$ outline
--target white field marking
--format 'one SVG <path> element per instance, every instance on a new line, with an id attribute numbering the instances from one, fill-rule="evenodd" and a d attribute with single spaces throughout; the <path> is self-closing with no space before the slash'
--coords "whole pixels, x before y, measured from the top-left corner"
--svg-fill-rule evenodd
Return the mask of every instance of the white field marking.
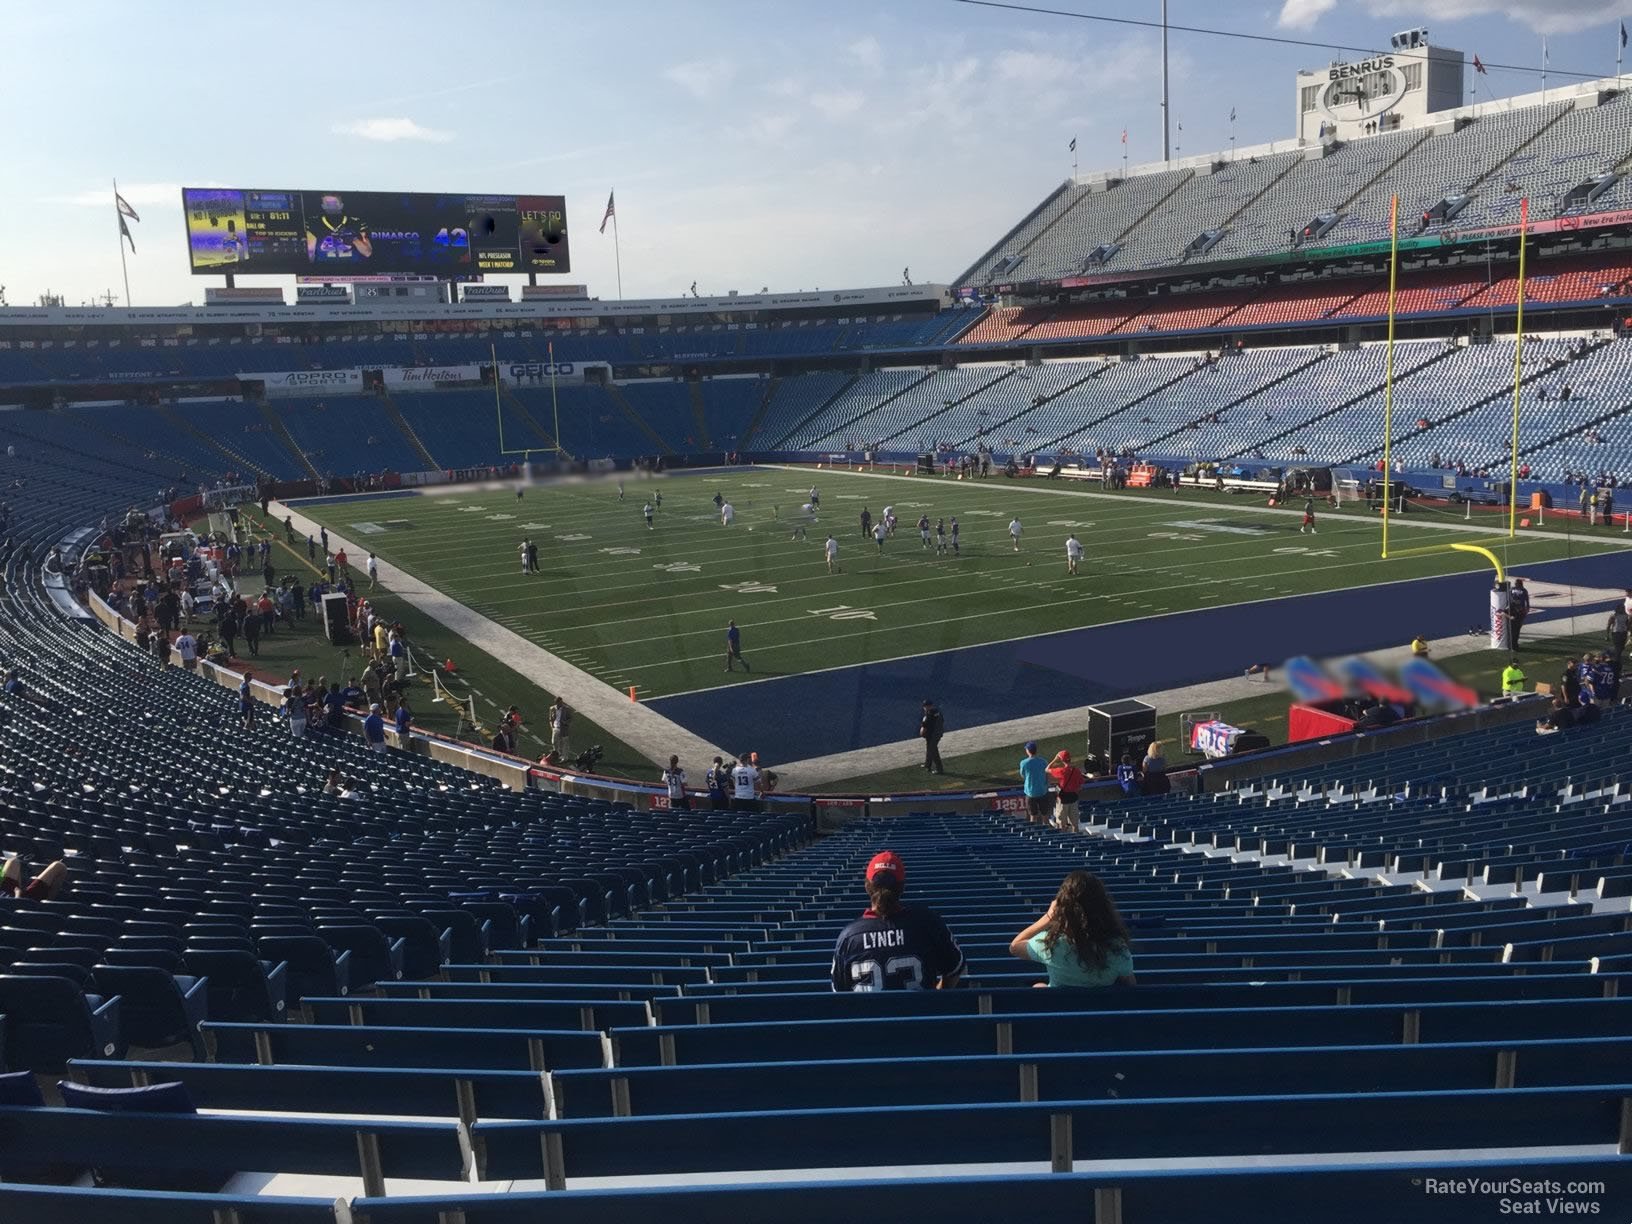
<path id="1" fill-rule="evenodd" d="M 768 568 L 758 562 L 760 551 L 739 536 L 733 541 L 723 541 L 717 532 L 708 532 L 705 538 L 715 542 L 694 546 L 690 539 L 671 533 L 665 537 L 668 546 L 683 548 L 692 556 L 706 560 L 717 559 L 729 564 L 739 559 L 754 563 L 762 570 Z M 1130 520 L 1087 541 L 1091 554 L 1100 558 L 1102 563 L 1143 555 L 1135 551 L 1147 536 L 1142 530 L 1145 524 Z M 415 567 L 433 569 L 440 578 L 448 579 L 462 571 L 480 568 L 481 572 L 467 575 L 465 583 L 485 577 L 508 579 L 513 575 L 508 562 L 498 561 L 496 556 L 462 565 L 434 564 L 435 554 L 415 553 Z M 1238 547 L 1246 554 L 1255 546 L 1275 536 L 1265 536 L 1232 540 L 1209 541 L 1204 548 L 1190 551 L 1204 551 L 1212 558 L 1217 555 L 1216 549 Z M 983 547 L 1009 542 L 1006 533 L 985 542 L 962 540 L 970 544 L 972 555 L 981 556 Z M 488 590 L 512 590 L 514 585 L 506 581 L 494 587 L 470 586 L 465 587 L 473 593 Z M 471 550 L 467 547 L 446 555 L 469 557 Z M 605 588 L 611 590 L 624 588 L 630 584 L 613 582 Z M 552 558 L 547 553 L 540 563 L 547 568 Z M 1164 549 L 1164 556 L 1187 550 Z M 1364 546 L 1374 546 L 1368 534 L 1364 541 Z M 814 547 L 820 544 L 819 540 L 807 541 Z M 843 538 L 856 542 L 847 533 Z M 637 533 L 630 538 L 645 538 Z M 1353 533 L 1332 533 L 1346 536 Z"/>
<path id="2" fill-rule="evenodd" d="M 421 550 L 415 554 L 427 559 L 449 556 L 460 557 L 468 555 L 472 550 L 472 535 L 467 525 L 450 521 L 449 525 L 441 527 L 433 525 L 431 521 L 421 520 L 414 530 L 412 538 L 417 545 L 446 538 L 450 543 L 447 549 Z M 601 528 L 610 525 L 605 514 L 564 514 L 555 516 L 565 520 L 557 525 L 564 529 Z M 1173 514 L 1173 507 L 1169 505 L 1153 506 L 1145 503 L 1138 510 L 1125 512 L 1119 520 L 1119 525 L 1134 524 L 1144 517 L 1156 518 Z M 686 517 L 697 523 L 718 524 L 718 513 L 705 513 Z M 948 508 L 947 517 L 972 513 L 961 508 L 964 503 L 959 502 L 956 509 Z M 1250 508 L 1222 507 L 1219 513 L 1244 512 Z M 494 540 L 509 539 L 509 529 L 495 532 Z M 672 527 L 670 534 L 684 533 L 692 529 Z M 992 512 L 999 517 L 1008 512 Z M 523 525 L 520 530 L 534 529 Z M 548 524 L 537 527 L 542 530 Z"/>
<path id="3" fill-rule="evenodd" d="M 841 664 L 801 671 L 800 676 L 814 675 L 860 667 L 873 666 L 999 645 L 1011 644 L 1073 631 L 1067 628 L 1041 631 L 988 641 Z M 1156 621 L 1194 612 L 1194 607 L 1155 612 L 1147 616 L 1128 617 L 1080 627 L 1086 629 L 1102 629 L 1140 621 Z M 735 684 L 706 686 L 681 692 L 660 694 L 665 697 L 678 697 L 789 678 L 773 676 L 755 676 Z M 1330 589 L 1309 594 L 1333 593 L 1355 590 L 1370 590 L 1422 581 L 1422 575 Z M 864 633 L 837 634 L 819 640 L 825 645 L 840 639 L 922 629 L 924 624 L 870 629 Z M 990 615 L 1006 615 L 1010 612 L 986 612 L 956 617 L 940 618 L 932 624 L 938 625 L 982 619 Z M 1223 608 L 1247 607 L 1281 601 L 1282 595 L 1269 596 L 1219 605 Z M 773 643 L 755 647 L 756 655 L 805 643 Z M 680 665 L 694 660 L 673 660 L 631 669 L 646 672 L 665 666 Z M 1350 568 L 1349 564 L 1333 566 L 1322 566 L 1306 572 Z M 1549 562 L 1534 562 L 1531 566 L 1568 562 L 1576 558 L 1559 558 Z M 1446 577 L 1469 572 L 1471 568 L 1430 577 Z"/>
<path id="4" fill-rule="evenodd" d="M 1114 592 L 1092 591 L 1076 598 L 1060 601 L 1051 601 L 1045 604 L 1031 603 L 1026 610 L 1051 613 L 1070 604 L 1102 599 L 1113 604 L 1123 601 L 1122 596 Z M 689 630 L 676 634 L 672 632 L 641 639 L 626 639 L 618 645 L 630 646 L 652 642 L 672 643 L 677 637 L 696 636 L 711 636 L 715 630 L 710 624 L 694 630 Z M 1265 585 L 1259 580 L 1267 575 L 1245 573 L 1222 579 L 1210 579 L 1202 580 L 1220 585 L 1241 585 L 1256 584 L 1256 589 L 1272 593 L 1282 590 L 1278 587 Z M 625 618 L 621 620 L 568 628 L 566 632 L 605 628 L 655 619 L 669 621 L 674 619 L 674 613 L 645 617 Z M 1034 596 L 1037 589 L 1036 584 L 1024 581 L 1020 576 L 987 575 L 988 579 L 994 579 L 999 585 L 1021 591 L 1029 596 Z M 860 594 L 875 599 L 879 591 L 864 586 L 857 588 L 827 589 L 825 593 L 832 595 Z M 1196 584 L 1193 578 L 1187 577 L 1185 581 L 1165 587 L 1143 587 L 1137 594 L 1146 595 L 1160 591 L 1191 588 Z M 914 599 L 894 601 L 886 606 L 899 607 L 934 601 L 937 597 L 928 596 Z M 781 620 L 755 622 L 756 627 L 767 627 L 779 624 L 797 623 L 798 617 Z M 936 618 L 928 622 L 917 622 L 901 628 L 931 628 L 945 618 Z M 788 596 L 777 599 L 758 601 L 763 606 L 786 602 L 798 602 L 797 597 Z M 1317 567 L 1323 571 L 1352 568 L 1362 562 L 1348 562 L 1340 565 Z M 679 614 L 687 619 L 713 615 L 712 610 Z M 1147 579 L 1154 570 L 1145 570 L 1142 576 Z M 552 626 L 559 626 L 559 617 L 552 618 Z M 1043 633 L 1064 631 L 1060 629 L 1038 631 Z M 1217 598 L 1209 592 L 1209 603 Z M 1468 572 L 1461 570 L 1453 570 L 1446 573 Z M 1016 609 L 1009 609 L 1005 614 L 1014 613 Z"/>
<path id="5" fill-rule="evenodd" d="M 1086 489 L 1031 487 L 1020 481 L 1011 481 L 1003 485 L 1005 497 L 1009 492 L 1032 496 L 1046 496 L 1115 501 L 1124 503 L 1150 505 L 1153 499 L 1136 495 L 1090 491 Z M 1413 528 L 1442 528 L 1462 533 L 1490 534 L 1485 526 L 1470 523 L 1451 521 L 1440 523 L 1423 522 L 1409 515 L 1397 515 L 1390 518 L 1391 526 Z M 1299 514 L 1299 510 L 1262 506 L 1217 506 L 1212 503 L 1203 503 L 1209 512 L 1226 512 L 1280 516 L 1288 518 Z M 835 478 L 906 481 L 924 478 L 904 477 L 883 473 L 834 471 Z M 771 464 L 762 466 L 785 471 L 800 470 L 789 465 Z M 1598 550 L 1604 552 L 1624 550 L 1632 545 L 1621 544 Z M 1176 493 L 1170 507 L 1184 504 Z M 1368 518 L 1363 521 L 1375 527 L 1379 520 Z M 1341 511 L 1330 513 L 1333 519 L 1341 518 Z M 1194 509 L 1197 503 L 1191 503 L 1185 509 Z"/>
<path id="6" fill-rule="evenodd" d="M 1211 541 L 1195 549 L 1164 549 L 1161 555 L 1166 559 L 1193 552 L 1206 554 L 1201 558 L 1160 565 L 1118 566 L 1088 557 L 1090 564 L 1096 564 L 1100 573 L 1113 576 L 1133 575 L 1143 583 L 1153 575 L 1175 573 L 1191 575 L 1194 582 L 1224 582 L 1233 580 L 1198 574 L 1192 569 L 1198 562 L 1212 565 L 1221 558 L 1234 560 L 1227 549 L 1238 548 L 1244 554 L 1238 560 L 1245 562 L 1264 557 L 1261 541 Z M 614 599 L 606 603 L 586 604 L 582 600 L 604 593 L 646 585 L 642 582 L 593 584 L 574 583 L 575 603 L 570 607 L 534 611 L 526 614 L 534 617 L 561 612 L 589 612 L 604 608 L 628 610 L 641 603 L 660 603 L 672 609 L 673 601 L 707 593 L 699 590 L 678 590 L 643 599 Z M 940 581 L 944 579 L 957 580 L 955 572 L 939 568 L 936 558 L 937 568 L 920 577 L 884 582 L 877 581 L 845 583 L 839 590 L 864 589 L 873 592 Z M 796 569 L 798 573 L 791 581 L 808 581 L 832 590 L 824 571 L 815 570 L 812 562 L 791 563 L 781 566 L 754 565 L 754 571 L 766 579 L 789 569 Z M 537 596 L 519 595 L 511 598 L 491 601 L 496 606 L 523 602 L 536 609 Z M 1370 539 L 1362 539 L 1350 544 L 1334 546 L 1341 551 L 1371 550 L 1375 545 Z M 886 561 L 909 567 L 912 552 L 886 557 Z M 468 593 L 492 589 L 515 590 L 513 583 L 506 582 L 497 588 L 469 588 Z M 1541 536 L 1521 537 L 1520 543 L 1546 542 Z M 1003 570 L 982 574 L 983 581 L 995 580 Z M 878 571 L 852 571 L 855 578 Z M 725 568 L 741 570 L 744 566 L 727 564 Z M 661 611 L 653 615 L 668 617 L 672 612 Z M 994 559 L 1007 555 L 1000 551 L 994 554 Z M 1274 572 L 1277 576 L 1285 572 L 1284 566 Z M 912 572 L 923 574 L 923 570 L 914 567 Z M 622 620 L 607 623 L 629 623 Z M 1115 554 L 1119 558 L 1130 554 Z M 1445 572 L 1464 572 L 1452 569 Z"/>

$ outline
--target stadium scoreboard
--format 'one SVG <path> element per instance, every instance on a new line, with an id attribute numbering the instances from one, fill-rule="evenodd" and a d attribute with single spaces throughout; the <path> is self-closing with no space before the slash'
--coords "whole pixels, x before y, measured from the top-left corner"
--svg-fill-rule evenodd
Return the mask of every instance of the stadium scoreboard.
<path id="1" fill-rule="evenodd" d="M 367 274 L 425 274 L 447 279 L 492 273 L 568 273 L 570 268 L 564 197 L 466 194 L 183 188 L 183 200 L 191 271 L 195 274 L 287 274 L 341 278 Z"/>

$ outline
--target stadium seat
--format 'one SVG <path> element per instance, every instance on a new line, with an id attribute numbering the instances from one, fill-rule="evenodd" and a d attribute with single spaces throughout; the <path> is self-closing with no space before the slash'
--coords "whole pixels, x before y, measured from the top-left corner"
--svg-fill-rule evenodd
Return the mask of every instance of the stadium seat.
<path id="1" fill-rule="evenodd" d="M 80 982 L 53 976 L 23 976 L 0 973 L 0 1014 L 5 1015 L 5 1060 L 9 1066 L 34 1072 L 59 1072 L 70 1058 L 118 1058 L 124 1055 L 126 1044 L 121 1028 L 120 999 L 116 996 L 107 999 L 85 992 Z"/>

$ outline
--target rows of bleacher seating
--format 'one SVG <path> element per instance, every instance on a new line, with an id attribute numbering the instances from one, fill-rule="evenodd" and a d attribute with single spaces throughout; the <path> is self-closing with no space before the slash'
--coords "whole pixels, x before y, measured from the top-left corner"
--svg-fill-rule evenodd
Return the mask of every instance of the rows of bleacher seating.
<path id="1" fill-rule="evenodd" d="M 1238 290 L 1131 296 L 1067 306 L 996 307 L 958 339 L 961 345 L 1027 344 L 1118 335 L 1218 330 L 1232 334 L 1244 328 L 1333 320 L 1385 318 L 1389 306 L 1386 276 L 1339 278 Z M 1499 269 L 1460 268 L 1402 273 L 1397 286 L 1395 308 L 1397 316 L 1421 316 L 1458 310 L 1512 307 L 1518 296 L 1517 269 L 1505 264 Z M 1607 255 L 1569 257 L 1530 267 L 1525 278 L 1525 301 L 1550 305 L 1599 302 L 1623 294 L 1632 275 L 1632 262 Z"/>
<path id="2" fill-rule="evenodd" d="M 741 1209 L 814 1220 L 898 1193 L 952 1221 L 1047 1209 L 1066 1188 L 1127 1221 L 1186 1218 L 1203 1200 L 1233 1219 L 1340 1184 L 1351 1197 L 1321 1205 L 1322 1219 L 1368 1219 L 1413 1176 L 1521 1170 L 1601 1183 L 1604 1203 L 1632 1201 L 1624 1122 L 1632 1081 L 1626 986 L 1632 966 L 1632 812 L 1613 752 L 1627 721 L 1613 714 L 1595 727 L 1541 741 L 1524 725 L 1388 750 L 1301 778 L 1261 777 L 1228 793 L 1104 804 L 1084 811 L 1092 837 L 1065 835 L 1000 816 L 870 819 L 804 849 L 786 824 L 759 846 L 736 844 L 706 872 L 644 870 L 564 907 L 547 891 L 550 919 L 499 941 L 437 928 L 460 909 L 461 849 L 554 879 L 576 854 L 607 866 L 617 845 L 641 859 L 699 830 L 699 815 L 658 824 L 618 811 L 598 840 L 588 811 L 527 822 L 491 814 L 498 792 L 443 791 L 418 803 L 392 839 L 335 838 L 282 879 L 226 873 L 192 922 L 209 923 L 243 906 L 254 930 L 266 905 L 365 908 L 382 871 L 447 889 L 414 976 L 350 948 L 350 990 L 317 981 L 295 992 L 301 1016 L 218 1017 L 198 1023 L 205 1052 L 174 1061 L 93 1049 L 67 1062 L 66 1107 L 49 1107 L 16 1084 L 0 1110 L 0 1174 L 25 1184 L 91 1165 L 113 1186 L 167 1188 L 166 1211 L 239 1210 L 248 1218 L 333 1219 L 311 1186 L 335 1187 L 368 1220 L 513 1220 L 663 1209 L 686 1221 Z M 968 958 L 967 988 L 930 994 L 833 995 L 827 988 L 833 933 L 857 912 L 860 866 L 886 841 L 912 864 L 908 900 L 944 914 Z M 1094 992 L 1032 990 L 1037 968 L 1008 955 L 1009 937 L 1044 909 L 1064 872 L 1086 865 L 1107 881 L 1132 929 L 1138 986 Z M 31 1183 L 15 1201 L 42 1218 L 170 1219 L 139 1189 L 59 1189 Z M 56 906 L 17 903 L 10 913 L 62 919 L 44 946 L 72 950 L 74 935 L 163 920 L 117 916 L 89 871 Z M 227 829 L 218 848 L 183 855 L 163 878 L 185 881 L 195 862 L 241 866 L 261 848 Z M 343 898 L 305 874 L 317 860 L 341 873 Z M 154 880 L 151 870 L 120 886 L 127 898 Z M 412 943 L 411 927 L 386 925 L 381 934 Z M 468 811 L 442 814 L 464 792 Z"/>
<path id="3" fill-rule="evenodd" d="M 841 320 L 804 319 L 754 323 L 683 323 L 657 327 L 513 328 L 479 336 L 446 331 L 410 331 L 372 336 L 335 335 L 326 339 L 281 337 L 37 340 L 8 337 L 0 341 L 0 385 L 140 381 L 187 378 L 211 379 L 294 370 L 488 364 L 496 353 L 501 361 L 544 361 L 552 350 L 556 361 L 626 363 L 748 357 L 778 357 L 839 352 L 901 350 L 938 346 L 949 342 L 979 314 L 965 308 L 951 308 L 926 316 L 880 315 Z"/>
<path id="4" fill-rule="evenodd" d="M 1453 124 L 1393 131 L 1323 145 L 1318 149 L 1237 160 L 1221 158 L 1204 169 L 1162 169 L 1085 184 L 1067 182 L 971 266 L 956 283 L 977 285 L 1046 280 L 1097 271 L 1180 266 L 1271 255 L 1295 246 L 1318 249 L 1387 239 L 1391 202 L 1397 196 L 1404 234 L 1443 224 L 1424 219 L 1449 196 L 1468 197 L 1449 225 L 1459 229 L 1514 222 L 1521 199 L 1529 199 L 1532 219 L 1621 208 L 1629 190 L 1623 175 L 1587 205 L 1566 198 L 1573 188 L 1621 164 L 1632 149 L 1632 98 L 1616 84 L 1574 99 L 1543 101 L 1521 106 L 1493 103 Z M 1337 223 L 1318 239 L 1302 235 L 1305 225 L 1327 211 L 1337 215 Z M 1194 240 L 1215 230 L 1219 238 L 1199 253 L 1187 249 Z"/>

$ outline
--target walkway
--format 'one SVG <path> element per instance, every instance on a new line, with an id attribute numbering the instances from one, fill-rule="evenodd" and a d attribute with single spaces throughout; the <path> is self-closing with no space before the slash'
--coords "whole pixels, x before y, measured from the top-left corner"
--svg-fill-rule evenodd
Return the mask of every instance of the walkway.
<path id="1" fill-rule="evenodd" d="M 628 697 L 526 639 L 382 559 L 377 563 L 381 584 L 392 593 L 551 694 L 563 697 L 574 711 L 637 750 L 656 766 L 666 765 L 670 754 L 677 754 L 700 774 L 697 765 L 725 752 L 644 704 L 629 702 Z M 317 535 L 321 525 L 281 502 L 272 502 L 274 519 L 291 516 L 298 533 Z M 330 549 L 346 551 L 360 562 L 369 550 L 329 530 Z"/>

